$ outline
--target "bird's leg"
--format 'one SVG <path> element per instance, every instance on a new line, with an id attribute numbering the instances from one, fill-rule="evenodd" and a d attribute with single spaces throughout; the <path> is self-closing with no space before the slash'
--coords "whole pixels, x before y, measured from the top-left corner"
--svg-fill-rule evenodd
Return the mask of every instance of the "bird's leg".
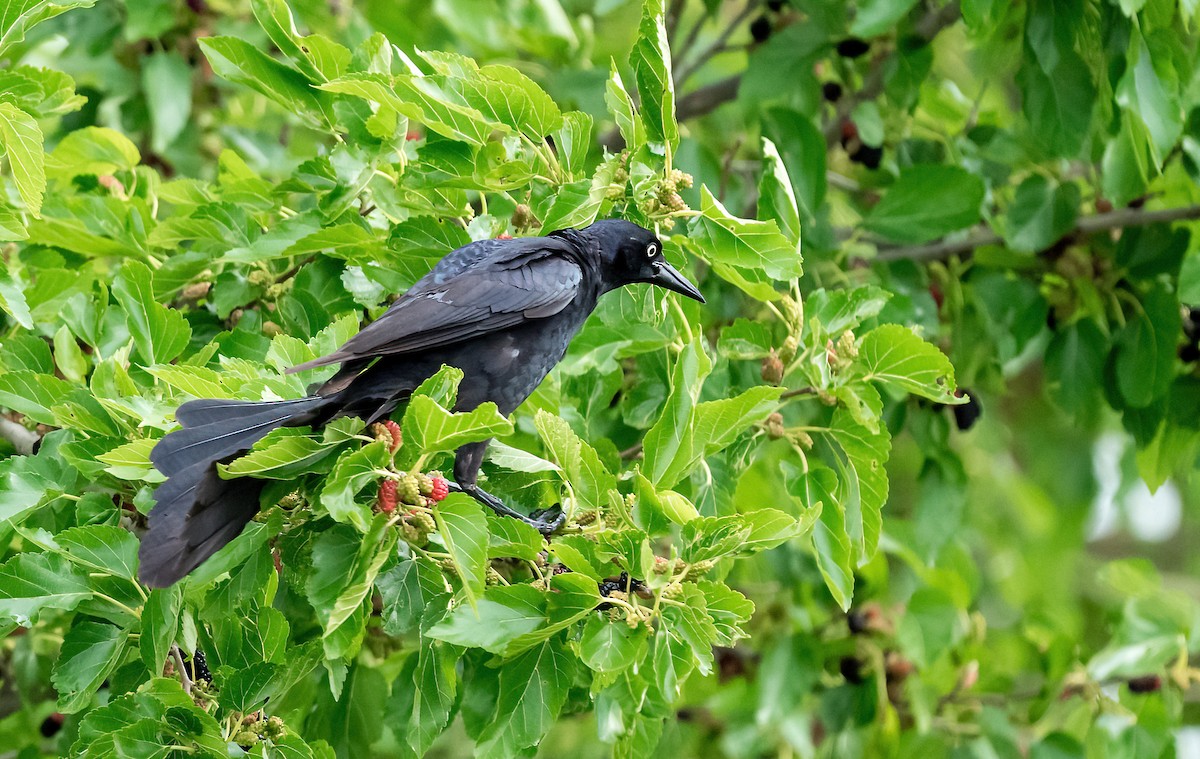
<path id="1" fill-rule="evenodd" d="M 565 515 L 558 505 L 534 513 L 527 516 L 507 506 L 497 497 L 479 488 L 475 484 L 489 440 L 462 446 L 457 450 L 454 466 L 455 483 L 450 483 L 450 490 L 467 494 L 500 515 L 517 519 L 533 527 L 543 534 L 548 535 L 560 529 L 565 521 Z"/>

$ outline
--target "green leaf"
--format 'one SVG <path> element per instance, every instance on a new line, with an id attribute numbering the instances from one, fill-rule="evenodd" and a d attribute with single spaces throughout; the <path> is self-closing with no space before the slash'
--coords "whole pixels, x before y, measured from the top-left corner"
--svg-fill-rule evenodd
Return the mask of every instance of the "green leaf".
<path id="1" fill-rule="evenodd" d="M 717 642 L 724 646 L 731 646 L 741 639 L 749 637 L 744 627 L 749 621 L 754 611 L 754 604 L 743 595 L 722 583 L 702 579 L 696 586 L 705 596 L 707 612 L 712 621 L 717 634 Z"/>
<path id="2" fill-rule="evenodd" d="M 122 266 L 121 273 L 112 288 L 112 293 L 125 311 L 135 347 L 146 365 L 166 363 L 178 356 L 187 346 L 191 335 L 191 329 L 181 312 L 163 306 L 155 301 L 151 273 L 144 263 L 127 259 Z"/>
<path id="3" fill-rule="evenodd" d="M 332 120 L 332 102 L 328 95 L 311 87 L 309 81 L 301 74 L 274 60 L 242 40 L 232 37 L 206 37 L 198 41 L 214 72 L 226 80 L 252 88 L 278 103 L 287 111 L 306 119 L 318 127 Z"/>
<path id="4" fill-rule="evenodd" d="M 450 555 L 471 606 L 475 607 L 479 595 L 483 592 L 488 564 L 488 532 L 486 519 L 481 505 L 471 497 L 461 493 L 452 493 L 433 510 L 441 541 Z"/>
<path id="5" fill-rule="evenodd" d="M 563 123 L 553 136 L 561 164 L 566 171 L 573 176 L 581 174 L 586 168 L 586 161 L 592 147 L 593 117 L 587 113 L 580 111 L 571 111 L 563 115 Z"/>
<path id="6" fill-rule="evenodd" d="M 1104 375 L 1105 360 L 1109 352 L 1109 341 L 1093 321 L 1085 319 L 1075 322 L 1056 332 L 1046 349 L 1044 362 L 1048 383 L 1056 392 L 1056 398 L 1064 410 L 1076 416 L 1087 418 L 1097 411 L 1101 385 Z"/>
<path id="7" fill-rule="evenodd" d="M 672 380 L 672 391 L 661 417 L 647 434 L 644 441 L 645 459 L 644 473 L 658 488 L 671 488 L 696 467 L 702 459 L 727 446 L 751 424 L 766 418 L 776 407 L 782 388 L 772 387 L 754 387 L 733 398 L 694 404 L 704 377 L 708 372 L 709 359 L 694 342 L 680 355 Z"/>
<path id="8" fill-rule="evenodd" d="M 645 456 L 644 471 L 652 482 L 668 487 L 672 484 L 660 482 L 677 457 L 684 438 L 688 431 L 703 381 L 711 370 L 711 362 L 700 342 L 689 342 L 678 356 L 672 369 L 670 392 L 660 417 L 646 434 L 643 441 Z"/>
<path id="9" fill-rule="evenodd" d="M 784 235 L 799 251 L 801 239 L 801 226 L 799 210 L 790 177 L 776 146 L 764 136 L 762 140 L 763 160 L 763 168 L 758 187 L 758 214 L 760 218 L 774 219 Z"/>
<path id="10" fill-rule="evenodd" d="M 86 376 L 88 365 L 75 337 L 68 326 L 64 324 L 55 333 L 53 339 L 55 362 L 62 375 L 70 381 L 81 384 Z"/>
<path id="11" fill-rule="evenodd" d="M 251 7 L 253 14 L 276 48 L 293 61 L 300 70 L 313 82 L 327 81 L 332 73 L 326 71 L 316 63 L 317 59 L 307 45 L 302 44 L 302 40 L 296 29 L 290 8 L 284 0 L 252 0 Z"/>
<path id="12" fill-rule="evenodd" d="M 873 431 L 854 420 L 849 411 L 839 408 L 834 414 L 830 430 L 837 447 L 833 450 L 831 459 L 839 475 L 838 504 L 844 509 L 847 532 L 855 549 L 857 561 L 862 564 L 873 556 L 877 547 L 882 523 L 881 512 L 887 498 L 889 484 L 885 468 L 890 449 L 890 438 L 886 427 L 881 425 L 878 431 Z"/>
<path id="13" fill-rule="evenodd" d="M 155 53 L 142 61 L 142 87 L 145 93 L 151 122 L 152 147 L 156 153 L 163 153 L 184 130 L 191 118 L 192 98 L 192 69 L 177 51 Z"/>
<path id="14" fill-rule="evenodd" d="M 565 420 L 538 409 L 534 420 L 535 426 L 546 447 L 549 458 L 562 469 L 565 479 L 570 483 L 579 508 L 589 510 L 602 508 L 608 504 L 609 492 L 616 489 L 616 479 L 600 460 L 595 450 L 575 434 Z"/>
<path id="15" fill-rule="evenodd" d="M 851 34 L 858 37 L 867 38 L 879 36 L 894 28 L 909 12 L 916 4 L 917 0 L 867 0 L 859 4 L 850 29 Z"/>
<path id="16" fill-rule="evenodd" d="M 76 623 L 64 636 L 62 648 L 55 662 L 51 680 L 59 695 L 58 706 L 60 711 L 70 714 L 81 710 L 89 704 L 101 684 L 117 666 L 123 654 L 128 632 L 114 625 L 87 620 Z"/>
<path id="17" fill-rule="evenodd" d="M 574 675 L 576 661 L 557 640 L 548 640 L 503 664 L 499 671 L 498 697 L 489 720 L 476 739 L 478 756 L 510 756 L 537 745 L 550 729 L 565 703 Z"/>
<path id="18" fill-rule="evenodd" d="M 803 535 L 812 529 L 818 516 L 817 511 L 806 510 L 800 519 L 774 508 L 761 508 L 740 515 L 743 521 L 749 528 L 749 533 L 737 550 L 740 555 L 748 555 L 776 547 Z"/>
<path id="19" fill-rule="evenodd" d="M 370 519 L 370 507 L 357 500 L 359 493 L 370 484 L 381 480 L 381 470 L 392 462 L 387 443 L 381 440 L 366 445 L 359 449 L 342 455 L 325 481 L 320 497 L 321 504 L 336 521 L 352 524 L 362 532 L 367 532 Z"/>
<path id="20" fill-rule="evenodd" d="M 873 329 L 864 336 L 859 347 L 858 365 L 862 368 L 864 379 L 880 382 L 941 403 L 960 403 L 964 401 L 955 397 L 956 388 L 953 368 L 946 356 L 935 346 L 923 340 L 911 330 L 900 325 L 888 324 Z"/>
<path id="21" fill-rule="evenodd" d="M 461 650 L 449 645 L 426 643 L 413 658 L 414 666 L 410 679 L 405 678 L 415 688 L 415 692 L 403 692 L 398 688 L 393 688 L 392 705 L 403 699 L 401 708 L 388 708 L 389 715 L 394 714 L 406 721 L 408 743 L 417 756 L 425 756 L 434 741 L 447 727 L 457 695 L 458 678 L 456 667 Z"/>
<path id="22" fill-rule="evenodd" d="M 427 558 L 417 555 L 401 561 L 377 578 L 376 584 L 381 594 L 383 605 L 384 630 L 388 635 L 399 636 L 415 630 L 424 621 L 431 619 L 437 620 L 444 614 L 451 594 L 440 568 Z"/>
<path id="23" fill-rule="evenodd" d="M 480 648 L 496 654 L 502 654 L 513 640 L 547 625 L 546 594 L 528 585 L 517 584 L 509 586 L 496 586 L 488 588 L 474 606 L 459 606 L 426 633 L 430 637 L 467 648 Z"/>
<path id="24" fill-rule="evenodd" d="M 255 449 L 227 465 L 217 465 L 223 476 L 230 477 L 252 476 L 271 479 L 290 480 L 301 474 L 312 471 L 316 463 L 331 454 L 341 441 L 334 443 L 300 434 L 283 434 L 255 445 Z M 357 508 L 347 511 L 346 498 L 351 501 L 363 487 L 379 475 L 367 476 L 379 466 L 385 465 L 388 459 L 374 449 L 364 456 L 361 449 L 346 456 L 340 474 L 342 478 L 330 492 L 339 514 L 357 513 Z M 333 486 L 332 478 L 326 481 L 326 488 Z M 359 475 L 359 481 L 355 481 L 355 475 Z M 356 459 L 351 459 L 356 454 L 360 456 Z"/>
<path id="25" fill-rule="evenodd" d="M 50 375 L 21 370 L 0 374 L 0 405 L 18 412 L 38 423 L 53 425 L 57 422 L 50 409 L 62 401 L 71 390 L 71 384 Z"/>
<path id="26" fill-rule="evenodd" d="M 43 610 L 55 610 L 70 611 L 93 595 L 85 574 L 70 564 L 66 559 L 55 554 L 22 553 L 10 559 L 0 567 L 0 618 L 12 620 L 22 627 L 31 627 Z"/>
<path id="27" fill-rule="evenodd" d="M 562 125 L 562 114 L 552 98 L 531 79 L 511 66 L 492 64 L 480 67 L 470 58 L 446 52 L 433 53 L 421 52 L 422 57 L 431 62 L 443 76 L 429 78 L 439 82 L 445 91 L 455 93 L 463 106 L 476 109 L 489 121 L 504 125 L 525 136 L 535 145 L 541 144 L 545 137 Z"/>
<path id="28" fill-rule="evenodd" d="M 273 663 L 260 661 L 234 671 L 230 675 L 219 682 L 219 691 L 218 700 L 222 708 L 246 714 L 252 713 L 263 706 L 278 690 L 278 679 L 281 667 Z"/>
<path id="29" fill-rule="evenodd" d="M 692 658 L 697 669 L 701 674 L 708 675 L 713 671 L 713 646 L 717 644 L 721 636 L 708 612 L 705 594 L 695 585 L 687 583 L 682 586 L 682 592 L 674 598 L 682 605 L 665 607 L 662 612 L 667 631 L 677 639 L 685 643 L 692 653 Z"/>
<path id="30" fill-rule="evenodd" d="M 584 627 L 579 643 L 580 659 L 590 668 L 598 672 L 610 673 L 618 672 L 640 661 L 644 655 L 648 633 L 644 627 L 631 628 L 623 622 L 612 622 L 602 615 L 597 614 L 590 617 Z"/>
<path id="31" fill-rule="evenodd" d="M 1075 157 L 1080 151 L 1091 128 L 1091 116 L 1097 100 L 1097 89 L 1092 71 L 1088 64 L 1074 49 L 1074 40 L 1058 40 L 1054 45 L 1054 54 L 1039 62 L 1037 56 L 1028 53 L 1022 58 L 1016 81 L 1022 93 L 1022 112 L 1028 120 L 1031 135 L 1035 141 L 1052 154 L 1066 158 Z M 1052 5 L 1047 5 L 1044 12 L 1052 12 Z"/>
<path id="32" fill-rule="evenodd" d="M 814 526 L 812 541 L 818 567 L 834 599 L 843 610 L 848 610 L 853 599 L 855 562 L 853 547 L 847 530 L 845 511 L 836 494 L 838 486 L 837 478 L 833 471 L 826 467 L 813 467 L 803 476 L 786 478 L 788 493 L 805 509 L 821 516 Z"/>
<path id="33" fill-rule="evenodd" d="M 0 57 L 8 57 L 9 48 L 23 41 L 28 30 L 39 23 L 72 9 L 91 7 L 95 0 L 61 0 L 57 3 L 50 0 L 3 0 L 0 4 Z"/>
<path id="34" fill-rule="evenodd" d="M 319 89 L 328 92 L 347 94 L 387 106 L 409 118 L 424 125 L 432 131 L 449 139 L 465 142 L 478 147 L 486 144 L 491 133 L 498 124 L 487 119 L 476 109 L 462 105 L 443 91 L 431 77 L 402 74 L 391 77 L 378 74 L 347 74 L 337 79 L 320 85 Z"/>
<path id="35" fill-rule="evenodd" d="M 135 582 L 139 540 L 127 530 L 109 525 L 90 525 L 92 526 L 70 528 L 55 535 L 55 541 L 65 556 L 74 563 L 90 571 L 105 573 Z"/>
<path id="36" fill-rule="evenodd" d="M 1131 36 L 1125 73 L 1116 87 L 1116 100 L 1119 105 L 1142 120 L 1150 137 L 1153 164 L 1156 168 L 1160 167 L 1168 154 L 1176 145 L 1184 126 L 1184 111 L 1179 100 L 1179 84 L 1172 66 L 1164 60 L 1156 62 L 1146 40 L 1135 28 Z M 1162 59 L 1169 58 L 1169 53 L 1163 49 Z"/>
<path id="37" fill-rule="evenodd" d="M 703 256 L 710 261 L 719 275 L 760 300 L 775 299 L 775 282 L 790 280 L 800 276 L 802 272 L 802 259 L 794 244 L 782 232 L 774 220 L 760 221 L 739 218 L 731 215 L 705 186 L 701 186 L 701 215 L 695 219 L 689 234 Z"/>
<path id="38" fill-rule="evenodd" d="M 769 327 L 763 323 L 740 318 L 722 329 L 717 344 L 718 353 L 723 357 L 740 360 L 755 360 L 767 357 L 772 349 L 774 341 Z"/>
<path id="39" fill-rule="evenodd" d="M 160 588 L 152 589 L 143 607 L 141 619 L 142 627 L 139 643 L 141 658 L 152 674 L 162 673 L 166 659 L 179 631 L 182 602 L 182 594 L 179 584 L 165 589 Z"/>
<path id="40" fill-rule="evenodd" d="M 375 517 L 366 536 L 347 526 L 337 526 L 321 534 L 314 542 L 312 552 L 312 569 L 305 586 L 308 599 L 316 611 L 324 632 L 327 656 L 331 654 L 329 641 L 347 624 L 356 613 L 360 613 L 364 602 L 372 588 L 383 563 L 391 552 L 392 542 L 386 538 L 387 515 L 381 514 Z"/>
<path id="41" fill-rule="evenodd" d="M 495 404 L 490 402 L 483 403 L 470 412 L 458 413 L 448 412 L 428 396 L 419 395 L 413 397 L 403 420 L 403 431 L 406 442 L 415 446 L 421 453 L 431 453 L 455 450 L 464 444 L 488 439 L 494 436 L 511 434 L 513 428 L 511 423 L 499 413 Z"/>
<path id="42" fill-rule="evenodd" d="M 632 150 L 644 144 L 646 140 L 646 129 L 621 78 L 615 61 L 612 61 L 610 68 L 611 74 L 606 85 L 605 101 L 609 112 L 612 116 L 627 146 Z"/>
<path id="43" fill-rule="evenodd" d="M 690 500 L 676 492 L 669 490 L 659 490 L 639 471 L 635 471 L 635 475 L 637 502 L 634 511 L 635 522 L 652 535 L 664 534 L 668 531 L 670 523 L 684 525 L 699 516 L 699 512 Z"/>
<path id="44" fill-rule="evenodd" d="M 863 227 L 890 240 L 903 243 L 921 243 L 936 239 L 954 231 L 972 226 L 980 220 L 980 209 L 985 190 L 982 180 L 964 169 L 943 165 L 916 165 L 904 169 L 879 203 L 872 208 L 863 221 Z"/>
<path id="45" fill-rule="evenodd" d="M 1014 250 L 1025 252 L 1037 252 L 1045 249 L 1063 237 L 1074 227 L 1080 203 L 1080 193 L 1077 185 L 1073 183 L 1054 186 L 1044 175 L 1036 174 L 1029 177 L 1018 186 L 1014 199 L 1008 210 L 1005 226 L 1005 240 L 1008 246 Z"/>
<path id="46" fill-rule="evenodd" d="M 533 561 L 537 560 L 546 543 L 545 538 L 531 525 L 512 518 L 496 516 L 485 512 L 489 534 L 488 558 L 499 558 L 510 557 Z"/>
<path id="47" fill-rule="evenodd" d="M 723 517 L 702 517 L 691 520 L 680 530 L 683 543 L 680 555 L 685 562 L 692 563 L 718 559 L 738 551 L 750 534 L 750 530 L 741 517 L 732 515 Z"/>
<path id="48" fill-rule="evenodd" d="M 642 113 L 642 121 L 651 140 L 666 143 L 669 155 L 679 141 L 679 134 L 675 114 L 675 98 L 671 59 L 665 24 L 665 10 L 663 0 L 650 0 L 643 4 L 643 10 L 637 38 L 630 54 L 630 65 L 634 72 Z"/>
<path id="49" fill-rule="evenodd" d="M 511 655 L 540 644 L 594 612 L 595 608 L 602 600 L 596 583 L 589 578 L 580 575 L 563 574 L 554 576 L 549 579 L 549 593 L 547 597 L 547 613 L 548 623 L 545 627 L 522 635 L 513 640 L 506 648 L 506 654 Z"/>
<path id="50" fill-rule="evenodd" d="M 42 206 L 43 194 L 46 188 L 45 158 L 42 133 L 35 119 L 11 103 L 0 101 L 0 142 L 19 193 L 28 211 L 35 216 L 39 215 Z M 0 37 L 0 50 L 3 46 L 3 41 Z M 0 26 L 5 20 L 0 18 Z"/>
<path id="51" fill-rule="evenodd" d="M 1149 135 L 1144 125 L 1130 113 L 1123 113 L 1120 120 L 1120 127 L 1115 138 L 1107 142 L 1102 160 L 1102 189 L 1105 196 L 1115 204 L 1124 205 L 1145 193 L 1150 181 L 1156 174 Z"/>
<path id="52" fill-rule="evenodd" d="M 1161 287 L 1156 287 L 1145 296 L 1139 309 L 1128 316 L 1125 326 L 1117 333 L 1114 342 L 1117 384 L 1122 397 L 1132 408 L 1144 408 L 1166 393 L 1174 377 L 1176 361 L 1176 345 L 1179 328 L 1178 304 L 1173 295 Z"/>
<path id="53" fill-rule="evenodd" d="M 87 174 L 113 174 L 119 171 L 132 169 L 140 162 L 140 155 L 136 146 L 125 136 L 116 130 L 103 127 L 88 127 L 70 132 L 57 144 L 47 160 L 47 173 L 52 177 L 68 179 Z M 85 253 L 92 254 L 99 251 L 84 249 Z"/>
<path id="54" fill-rule="evenodd" d="M 12 276 L 11 271 L 0 272 L 0 308 L 21 326 L 28 330 L 33 328 L 33 320 L 22 284 Z M 15 221 L 16 216 L 15 212 L 11 212 L 7 209 L 0 209 L 0 225 L 5 224 L 3 214 L 10 213 Z M 20 239 L 25 238 L 24 229 L 22 225 Z"/>
<path id="55" fill-rule="evenodd" d="M 116 478 L 127 480 L 143 480 L 160 483 L 164 478 L 155 468 L 150 459 L 150 454 L 158 440 L 147 438 L 140 438 L 119 446 L 104 454 L 96 456 L 96 460 L 107 465 L 104 470 Z"/>

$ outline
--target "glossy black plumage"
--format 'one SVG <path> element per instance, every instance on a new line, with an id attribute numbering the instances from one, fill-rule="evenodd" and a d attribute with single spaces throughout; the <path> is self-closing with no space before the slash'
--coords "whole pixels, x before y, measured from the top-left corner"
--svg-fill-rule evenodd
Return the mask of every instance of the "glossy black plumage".
<path id="1" fill-rule="evenodd" d="M 342 369 L 307 398 L 264 402 L 197 400 L 182 405 L 175 415 L 183 428 L 164 437 L 150 454 L 154 465 L 169 478 L 155 493 L 157 503 L 141 547 L 139 577 L 153 588 L 173 584 L 238 535 L 257 511 L 261 482 L 250 479 L 221 480 L 214 465 L 235 458 L 278 426 L 321 425 L 338 416 L 355 415 L 371 421 L 387 416 L 424 380 L 446 363 L 464 371 L 455 410 L 468 410 L 492 400 L 506 416 L 522 403 L 559 361 L 604 292 L 635 282 L 652 282 L 703 301 L 698 291 L 662 259 L 661 244 L 650 231 L 624 221 L 606 220 L 582 230 L 561 230 L 546 237 L 479 241 L 452 252 L 377 319 L 333 353 L 290 369 L 294 371 L 341 363 Z M 454 463 L 455 486 L 502 514 L 527 520 L 546 532 L 554 530 L 562 520 L 559 514 L 524 517 L 475 485 L 487 441 L 461 447 Z"/>

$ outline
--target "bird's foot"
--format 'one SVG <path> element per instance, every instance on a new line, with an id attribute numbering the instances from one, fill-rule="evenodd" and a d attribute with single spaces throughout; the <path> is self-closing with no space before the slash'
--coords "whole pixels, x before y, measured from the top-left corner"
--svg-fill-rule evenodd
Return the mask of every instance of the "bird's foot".
<path id="1" fill-rule="evenodd" d="M 540 509 L 529 515 L 522 514 L 503 503 L 499 498 L 476 487 L 463 487 L 455 483 L 449 483 L 450 490 L 467 494 L 499 515 L 517 519 L 531 526 L 543 535 L 549 535 L 560 529 L 566 521 L 566 516 L 559 505 L 552 506 L 546 509 Z"/>

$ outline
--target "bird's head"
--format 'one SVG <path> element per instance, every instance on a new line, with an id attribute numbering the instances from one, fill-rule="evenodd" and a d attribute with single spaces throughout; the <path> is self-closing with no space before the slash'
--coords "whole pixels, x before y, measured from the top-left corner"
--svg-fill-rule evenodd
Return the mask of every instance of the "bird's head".
<path id="1" fill-rule="evenodd" d="M 595 222 L 581 232 L 594 242 L 600 252 L 605 275 L 613 287 L 636 283 L 648 283 L 660 286 L 703 303 L 704 298 L 698 289 L 664 259 L 662 243 L 654 233 L 635 224 L 619 219 L 609 219 Z"/>

